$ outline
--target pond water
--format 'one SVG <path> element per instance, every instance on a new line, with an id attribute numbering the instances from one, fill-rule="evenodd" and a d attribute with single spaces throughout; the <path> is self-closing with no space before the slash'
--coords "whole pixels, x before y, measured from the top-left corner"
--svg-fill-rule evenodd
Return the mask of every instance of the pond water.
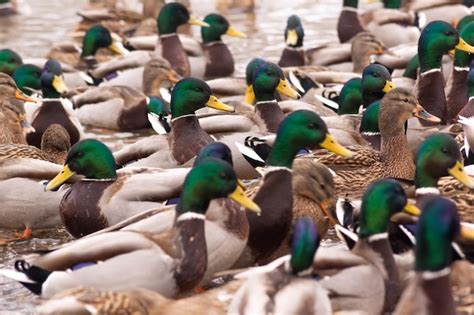
<path id="1" fill-rule="evenodd" d="M 295 0 L 291 1 L 273 0 L 257 0 L 257 5 L 253 14 L 234 13 L 226 14 L 227 18 L 234 27 L 248 35 L 246 40 L 226 37 L 224 41 L 228 44 L 234 56 L 238 73 L 243 73 L 248 60 L 254 57 L 264 57 L 271 61 L 278 61 L 281 50 L 284 46 L 283 34 L 287 17 L 292 14 L 299 14 L 305 29 L 305 47 L 312 47 L 320 44 L 337 40 L 336 33 L 336 23 L 342 0 Z M 22 8 L 25 14 L 8 17 L 0 17 L 0 48 L 8 47 L 18 52 L 24 58 L 45 56 L 54 43 L 68 39 L 68 32 L 72 31 L 75 25 L 80 19 L 75 13 L 86 4 L 86 0 L 24 0 L 20 2 L 27 5 Z M 0 314 L 31 314 L 38 300 L 20 285 L 0 277 Z M 0 248 L 0 268 L 11 267 L 14 259 L 20 255 L 71 239 L 64 230 L 49 231 L 47 235 L 35 235 L 33 239 Z M 215 11 L 214 1 L 203 0 L 201 1 L 191 1 L 194 15 L 202 18 L 208 13 Z M 112 133 L 94 130 L 91 134 L 112 144 L 120 139 L 143 136 L 140 134 L 123 134 L 119 136 Z M 323 246 L 333 246 L 337 244 L 333 238 L 325 242 Z M 198 35 L 198 28 L 193 31 Z"/>

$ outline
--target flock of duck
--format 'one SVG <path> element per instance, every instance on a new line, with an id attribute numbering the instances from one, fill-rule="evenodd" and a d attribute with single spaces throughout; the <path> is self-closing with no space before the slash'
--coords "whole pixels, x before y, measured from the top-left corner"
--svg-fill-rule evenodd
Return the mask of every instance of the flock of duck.
<path id="1" fill-rule="evenodd" d="M 344 0 L 337 26 L 338 42 L 309 49 L 304 46 L 304 17 L 289 15 L 284 34 L 285 45 L 277 64 L 256 57 L 247 63 L 245 78 L 234 77 L 234 59 L 222 36 L 246 37 L 219 14 L 208 14 L 202 21 L 191 16 L 189 7 L 177 2 L 162 4 L 155 20 L 125 9 L 103 8 L 80 12 L 83 19 L 74 35 L 76 42 L 57 44 L 44 60 L 28 60 L 9 48 L 0 49 L 0 228 L 17 231 L 14 237 L 2 240 L 3 246 L 35 236 L 36 231 L 62 226 L 77 240 L 17 258 L 13 266 L 0 272 L 46 300 L 36 311 L 41 314 L 464 314 L 474 314 L 474 171 L 470 166 L 474 161 L 474 20 L 469 1 L 417 1 L 383 0 L 383 7 L 360 13 L 357 0 Z M 146 138 L 119 147 L 105 144 L 84 131 L 84 126 L 117 132 L 149 129 Z M 317 247 L 332 227 L 348 249 Z M 185 23 L 200 26 L 202 42 L 180 31 Z"/>

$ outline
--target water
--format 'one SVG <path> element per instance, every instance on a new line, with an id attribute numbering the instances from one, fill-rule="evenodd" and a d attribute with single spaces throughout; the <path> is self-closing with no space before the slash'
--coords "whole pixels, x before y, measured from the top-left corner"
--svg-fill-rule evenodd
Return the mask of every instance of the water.
<path id="1" fill-rule="evenodd" d="M 248 40 L 227 37 L 223 40 L 228 44 L 234 56 L 237 74 L 243 74 L 247 61 L 254 57 L 263 57 L 271 61 L 278 61 L 281 51 L 284 46 L 283 35 L 287 17 L 291 14 L 299 14 L 305 29 L 305 47 L 311 47 L 336 40 L 336 23 L 342 0 L 295 0 L 291 1 L 273 0 L 260 0 L 257 4 L 254 14 L 228 13 L 226 17 L 234 27 L 248 35 Z M 0 17 L 0 48 L 8 47 L 18 52 L 24 58 L 45 56 L 53 44 L 68 39 L 68 32 L 72 31 L 80 18 L 75 14 L 88 1 L 82 0 L 30 0 L 24 10 L 26 14 L 9 17 Z M 64 230 L 56 230 L 44 235 L 35 235 L 35 239 L 0 247 L 0 268 L 11 267 L 15 258 L 49 246 L 59 244 L 71 239 Z M 0 314 L 31 314 L 39 300 L 18 284 L 0 277 Z M 139 138 L 144 135 L 126 133 L 116 134 L 100 130 L 89 130 L 90 134 L 116 147 L 133 138 Z M 214 10 L 214 1 L 206 1 L 193 1 L 193 15 L 203 17 Z M 333 237 L 324 242 L 323 246 L 338 246 Z M 197 28 L 193 27 L 195 35 L 199 34 Z"/>

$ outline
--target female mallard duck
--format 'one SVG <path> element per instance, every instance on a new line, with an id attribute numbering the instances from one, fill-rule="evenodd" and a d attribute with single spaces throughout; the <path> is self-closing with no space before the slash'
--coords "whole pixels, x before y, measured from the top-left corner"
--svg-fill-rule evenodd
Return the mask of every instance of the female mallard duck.
<path id="1" fill-rule="evenodd" d="M 120 231 L 105 233 L 75 241 L 69 245 L 28 261 L 20 260 L 15 263 L 16 272 L 4 270 L 3 274 L 13 276 L 32 291 L 45 297 L 49 297 L 65 289 L 80 286 L 90 286 L 103 290 L 125 290 L 139 287 L 152 290 L 162 294 L 166 297 L 172 297 L 189 291 L 199 284 L 207 268 L 207 251 L 205 238 L 204 219 L 210 200 L 227 196 L 248 208 L 258 211 L 258 206 L 241 194 L 235 173 L 227 162 L 213 158 L 208 158 L 194 167 L 186 177 L 180 199 L 176 209 L 176 218 L 171 230 L 161 234 L 133 231 Z M 133 261 L 141 263 L 136 265 Z"/>
<path id="2" fill-rule="evenodd" d="M 429 137 L 420 145 L 416 159 L 416 173 L 415 177 L 416 195 L 417 203 L 421 202 L 427 195 L 441 195 L 452 199 L 456 204 L 462 219 L 469 222 L 474 222 L 474 218 L 470 211 L 474 205 L 474 199 L 472 196 L 472 189 L 474 189 L 474 179 L 467 175 L 463 168 L 462 158 L 457 143 L 451 136 L 444 134 L 437 134 Z M 451 176 L 455 178 L 443 178 L 441 177 Z"/>
<path id="3" fill-rule="evenodd" d="M 35 130 L 27 135 L 27 140 L 28 144 L 40 147 L 42 134 L 52 124 L 56 123 L 62 125 L 69 133 L 71 144 L 74 144 L 85 137 L 83 128 L 73 112 L 71 102 L 66 99 L 60 97 L 67 89 L 63 81 L 61 65 L 54 60 L 49 60 L 45 66 L 41 76 L 41 86 L 43 98 L 39 108 L 33 113 L 32 120 L 32 125 Z"/>
<path id="4" fill-rule="evenodd" d="M 188 59 L 177 33 L 177 29 L 179 26 L 187 23 L 207 27 L 209 26 L 209 24 L 196 19 L 190 16 L 189 12 L 185 6 L 179 3 L 166 3 L 161 9 L 157 19 L 161 56 L 170 62 L 174 70 L 181 76 L 186 77 L 190 75 L 190 67 Z"/>
<path id="5" fill-rule="evenodd" d="M 35 101 L 22 93 L 17 87 L 13 79 L 6 74 L 0 73 L 0 143 L 11 143 L 26 144 L 25 134 L 30 131 L 31 127 L 26 119 L 26 115 L 24 107 L 23 101 Z"/>
<path id="6" fill-rule="evenodd" d="M 418 44 L 418 53 L 420 65 L 420 74 L 417 81 L 417 97 L 420 103 L 427 111 L 440 118 L 442 124 L 447 124 L 447 109 L 446 96 L 444 90 L 445 83 L 443 75 L 441 71 L 441 62 L 442 56 L 455 48 L 462 51 L 474 53 L 474 47 L 466 43 L 466 41 L 460 37 L 456 29 L 447 23 L 440 21 L 435 21 L 427 25 L 424 29 L 420 37 Z"/>
<path id="7" fill-rule="evenodd" d="M 383 179 L 374 182 L 367 188 L 362 199 L 359 238 L 351 253 L 363 259 L 364 263 L 345 263 L 345 259 L 338 254 L 323 253 L 317 254 L 313 267 L 313 272 L 318 274 L 323 278 L 320 282 L 323 287 L 328 290 L 334 312 L 346 310 L 357 310 L 364 311 L 368 314 L 380 314 L 393 311 L 402 289 L 398 271 L 388 237 L 387 231 L 390 218 L 398 212 L 403 211 L 413 214 L 419 214 L 419 209 L 409 204 L 403 189 L 397 181 L 390 179 Z M 324 277 L 325 270 L 332 271 L 332 275 Z"/>
<path id="8" fill-rule="evenodd" d="M 453 289 L 465 296 L 472 290 L 472 278 L 473 268 L 471 264 L 463 262 L 452 263 L 452 255 L 451 244 L 458 236 L 461 230 L 459 218 L 455 204 L 449 200 L 438 196 L 425 199 L 421 204 L 422 212 L 416 233 L 415 266 L 415 274 L 405 289 L 395 310 L 394 314 L 440 314 L 447 315 L 462 314 L 470 305 L 461 305 L 470 299 L 453 300 Z"/>
<path id="9" fill-rule="evenodd" d="M 212 93 L 208 85 L 204 82 L 198 79 L 192 78 L 185 78 L 177 83 L 172 92 L 170 105 L 172 114 L 171 127 L 171 131 L 167 137 L 158 135 L 149 137 L 126 147 L 114 154 L 117 162 L 121 165 L 134 160 L 142 159 L 132 165 L 141 166 L 151 166 L 168 168 L 184 164 L 195 156 L 201 148 L 214 140 L 201 128 L 199 122 L 194 112 L 200 108 L 206 106 L 217 109 L 228 111 L 233 111 L 233 108 L 220 102 Z"/>
<path id="10" fill-rule="evenodd" d="M 261 216 L 246 215 L 249 221 L 250 231 L 248 244 L 236 265 L 240 266 L 251 266 L 257 263 L 261 263 L 279 249 L 284 239 L 286 239 L 290 230 L 292 219 L 293 196 L 292 189 L 292 174 L 291 167 L 298 152 L 302 149 L 308 148 L 321 147 L 344 156 L 350 156 L 351 152 L 338 144 L 329 133 L 323 120 L 313 112 L 305 110 L 300 110 L 289 114 L 280 125 L 275 142 L 266 161 L 267 167 L 258 192 L 252 191 L 256 194 L 253 199 L 262 208 Z M 264 235 L 273 235 L 272 238 L 261 237 Z"/>
<path id="11" fill-rule="evenodd" d="M 283 51 L 279 61 L 278 65 L 282 67 L 297 66 L 302 66 L 306 64 L 306 58 L 304 50 L 302 49 L 304 37 L 304 29 L 301 23 L 300 18 L 296 15 L 291 15 L 288 19 L 284 34 L 286 46 Z"/>
<path id="12" fill-rule="evenodd" d="M 291 241 L 291 254 L 283 257 L 263 267 L 258 267 L 242 273 L 235 277 L 247 279 L 233 297 L 228 310 L 229 314 L 264 314 L 269 312 L 277 314 L 332 314 L 331 304 L 328 296 L 329 292 L 322 288 L 318 281 L 312 278 L 310 272 L 315 254 L 319 246 L 320 237 L 312 220 L 308 218 L 299 218 L 294 225 Z"/>
<path id="13" fill-rule="evenodd" d="M 408 145 L 405 133 L 405 124 L 408 119 L 414 116 L 433 121 L 440 120 L 425 111 L 417 102 L 414 96 L 407 90 L 400 88 L 395 88 L 386 94 L 381 101 L 378 123 L 381 135 L 381 151 L 377 151 L 371 148 L 363 147 L 350 147 L 355 152 L 351 158 L 344 158 L 333 155 L 316 153 L 317 161 L 329 166 L 336 171 L 335 184 L 337 194 L 346 194 L 358 196 L 373 179 L 389 177 L 405 180 L 413 180 L 415 175 L 415 166 L 413 157 Z"/>
<path id="14" fill-rule="evenodd" d="M 81 70 L 87 70 L 92 69 L 97 65 L 96 54 L 100 48 L 107 48 L 116 54 L 123 55 L 129 52 L 123 47 L 122 43 L 112 36 L 108 29 L 100 25 L 95 25 L 88 29 L 83 39 L 82 49 L 78 48 L 76 44 L 68 44 L 55 47 L 48 53 L 47 58 L 50 59 L 54 59 L 70 65 L 76 69 Z"/>
<path id="15" fill-rule="evenodd" d="M 20 55 L 14 51 L 10 49 L 6 48 L 0 50 L 0 71 L 9 75 L 12 75 L 15 69 L 23 64 L 23 61 Z"/>
<path id="16" fill-rule="evenodd" d="M 62 164 L 65 162 L 67 153 L 70 148 L 69 134 L 67 132 L 61 125 L 55 124 L 51 124 L 42 135 L 41 150 L 36 147 L 22 144 L 0 144 L 0 160 L 8 160 L 18 158 L 29 158 L 38 159 L 51 162 L 51 163 Z"/>

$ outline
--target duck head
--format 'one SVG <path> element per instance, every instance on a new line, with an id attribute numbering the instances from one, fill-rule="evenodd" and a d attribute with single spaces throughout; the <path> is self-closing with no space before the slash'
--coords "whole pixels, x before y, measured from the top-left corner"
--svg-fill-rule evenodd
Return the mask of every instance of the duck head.
<path id="1" fill-rule="evenodd" d="M 61 94 L 68 91 L 68 89 L 64 82 L 64 76 L 63 78 L 62 68 L 59 62 L 53 59 L 49 59 L 46 63 L 44 67 L 40 78 L 41 84 L 42 93 L 44 98 L 59 98 Z"/>
<path id="2" fill-rule="evenodd" d="M 297 219 L 293 227 L 293 232 L 290 241 L 291 254 L 290 263 L 290 269 L 293 274 L 297 274 L 306 270 L 311 267 L 314 259 L 314 256 L 319 246 L 321 240 L 316 227 L 312 219 L 305 217 Z"/>
<path id="3" fill-rule="evenodd" d="M 413 205 L 409 204 L 408 200 L 402 187 L 396 180 L 388 179 L 381 179 L 383 180 L 378 180 L 369 185 L 362 198 L 359 236 L 362 238 L 369 238 L 378 234 L 387 233 L 387 230 L 390 218 L 397 213 L 403 211 L 413 215 L 419 215 L 420 210 Z"/>
<path id="4" fill-rule="evenodd" d="M 12 50 L 7 48 L 0 50 L 0 71 L 9 75 L 12 75 L 15 69 L 21 65 L 23 64 L 22 58 L 21 58 L 19 54 Z"/>
<path id="5" fill-rule="evenodd" d="M 262 101 L 267 101 L 275 99 L 275 93 L 278 92 L 282 94 L 291 98 L 298 98 L 299 96 L 298 92 L 292 88 L 290 84 L 285 78 L 283 72 L 279 66 L 273 63 L 266 62 L 256 68 L 254 73 L 252 82 L 253 88 L 257 102 Z"/>
<path id="6" fill-rule="evenodd" d="M 300 18 L 296 15 L 292 15 L 288 18 L 287 22 L 287 26 L 286 26 L 284 35 L 285 37 L 285 42 L 288 47 L 297 48 L 299 48 L 303 46 L 304 34 L 304 29 L 301 23 Z"/>
<path id="7" fill-rule="evenodd" d="M 160 57 L 156 57 L 147 62 L 144 67 L 143 76 L 143 90 L 146 95 L 159 95 L 160 91 L 160 88 L 168 88 L 172 86 L 178 82 L 181 78 L 175 71 L 171 66 L 171 64 L 165 59 Z"/>
<path id="8" fill-rule="evenodd" d="M 415 184 L 417 188 L 424 187 L 437 187 L 437 183 L 439 178 L 450 175 L 454 177 L 462 183 L 472 189 L 474 188 L 474 180 L 465 173 L 463 166 L 462 158 L 456 141 L 450 135 L 444 134 L 437 134 L 427 137 L 419 147 L 416 156 L 416 167 Z"/>
<path id="9" fill-rule="evenodd" d="M 260 58 L 254 58 L 247 64 L 246 71 L 246 82 L 247 86 L 245 94 L 245 98 L 244 101 L 248 104 L 254 104 L 255 100 L 255 94 L 254 92 L 252 83 L 255 70 L 261 65 L 265 63 L 265 60 L 264 60 Z"/>
<path id="10" fill-rule="evenodd" d="M 31 98 L 26 95 L 20 90 L 18 89 L 16 84 L 12 77 L 11 78 L 8 74 L 2 73 L 0 73 L 0 99 L 2 99 L 11 100 L 16 99 L 28 102 L 36 102 L 36 100 Z"/>
<path id="11" fill-rule="evenodd" d="M 234 112 L 234 108 L 223 103 L 214 96 L 208 84 L 199 79 L 193 78 L 186 78 L 179 81 L 172 90 L 171 97 L 171 104 L 170 102 L 172 118 L 175 118 L 186 115 L 192 115 L 197 110 L 206 106 L 212 108 L 230 112 Z"/>
<path id="12" fill-rule="evenodd" d="M 27 95 L 31 95 L 33 91 L 32 90 L 41 90 L 41 81 L 40 79 L 42 71 L 39 67 L 29 64 L 25 64 L 16 68 L 16 69 L 13 73 L 12 77 L 15 81 L 18 87 L 21 91 Z"/>
<path id="13" fill-rule="evenodd" d="M 113 52 L 119 55 L 124 55 L 129 52 L 124 48 L 122 43 L 118 36 L 112 36 L 111 32 L 105 27 L 101 25 L 96 25 L 89 28 L 86 33 L 83 39 L 83 44 L 81 56 L 82 59 L 92 58 L 96 53 L 98 49 L 103 48 L 107 48 Z"/>
<path id="14" fill-rule="evenodd" d="M 163 6 L 158 15 L 157 20 L 158 34 L 161 35 L 176 33 L 179 26 L 186 24 L 196 25 L 200 26 L 209 27 L 209 24 L 190 16 L 188 9 L 183 5 L 179 3 L 174 2 L 172 3 L 168 3 Z"/>
<path id="15" fill-rule="evenodd" d="M 171 128 L 169 124 L 169 119 L 171 112 L 169 105 L 162 99 L 154 96 L 149 96 L 151 97 L 147 97 L 147 109 L 148 113 L 147 116 L 148 120 L 152 126 L 153 129 L 159 134 L 165 134 L 170 132 Z"/>
<path id="16" fill-rule="evenodd" d="M 467 51 L 457 48 L 456 47 L 454 57 L 454 66 L 461 68 L 469 68 L 472 60 L 472 52 L 465 52 Z M 474 22 L 470 22 L 462 27 L 460 30 L 460 37 L 465 40 L 466 43 L 471 46 L 474 46 Z"/>
<path id="17" fill-rule="evenodd" d="M 366 107 L 375 101 L 380 99 L 387 93 L 395 87 L 395 85 L 392 81 L 391 75 L 387 68 L 380 64 L 371 64 L 365 68 L 362 75 L 361 88 L 364 107 Z"/>
<path id="18" fill-rule="evenodd" d="M 201 28 L 201 34 L 204 44 L 216 41 L 221 41 L 221 35 L 228 35 L 234 37 L 246 38 L 245 34 L 237 30 L 232 26 L 229 23 L 226 18 L 221 15 L 217 14 L 209 14 L 204 18 L 204 22 L 210 26 Z"/>
<path id="19" fill-rule="evenodd" d="M 99 141 L 94 139 L 85 139 L 74 144 L 69 151 L 63 168 L 46 186 L 46 190 L 54 190 L 73 176 L 77 174 L 82 175 L 87 179 L 94 180 L 115 180 L 117 176 L 115 160 L 110 150 L 106 145 Z"/>

